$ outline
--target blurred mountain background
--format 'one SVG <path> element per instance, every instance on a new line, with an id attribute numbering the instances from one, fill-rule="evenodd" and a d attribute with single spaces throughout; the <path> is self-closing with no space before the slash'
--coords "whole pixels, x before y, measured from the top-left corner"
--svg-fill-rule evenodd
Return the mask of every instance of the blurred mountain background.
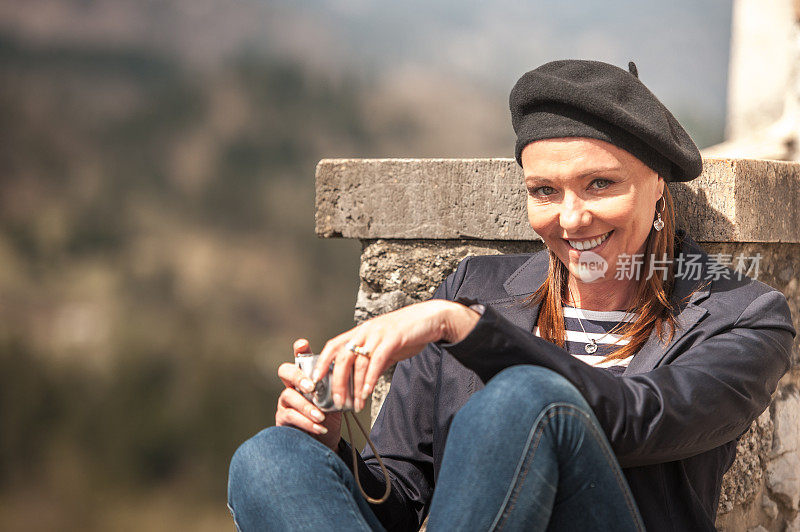
<path id="1" fill-rule="evenodd" d="M 702 148 L 723 138 L 731 8 L 724 0 L 535 2 L 311 0 L 304 2 L 240 0 L 27 0 L 0 4 L 0 494 L 0 530 L 215 530 L 233 527 L 225 506 L 228 461 L 239 442 L 274 422 L 276 400 L 282 386 L 275 374 L 279 362 L 290 361 L 292 340 L 304 336 L 319 350 L 327 339 L 353 326 L 360 244 L 349 240 L 320 240 L 314 236 L 314 168 L 323 157 L 512 157 L 514 137 L 507 108 L 508 91 L 522 73 L 548 60 L 570 57 L 605 60 L 623 67 L 635 60 L 642 80 L 669 106 Z"/>

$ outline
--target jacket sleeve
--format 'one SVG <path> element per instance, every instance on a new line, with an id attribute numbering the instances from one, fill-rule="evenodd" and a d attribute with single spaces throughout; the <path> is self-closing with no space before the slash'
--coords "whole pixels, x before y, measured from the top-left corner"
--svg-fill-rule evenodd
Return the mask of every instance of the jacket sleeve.
<path id="1" fill-rule="evenodd" d="M 772 290 L 754 299 L 730 328 L 691 347 L 670 363 L 643 374 L 616 377 L 604 369 L 593 367 L 568 354 L 565 350 L 514 325 L 489 306 L 470 333 L 458 343 L 438 343 L 461 363 L 476 372 L 485 383 L 504 368 L 518 364 L 535 364 L 558 372 L 578 388 L 596 415 L 622 467 L 633 467 L 678 460 L 706 451 L 737 438 L 768 405 L 779 380 L 790 367 L 790 353 L 795 334 L 788 304 L 782 293 Z M 470 298 L 455 298 L 468 305 Z"/>
<path id="2" fill-rule="evenodd" d="M 417 355 L 398 363 L 394 372 L 390 389 L 370 432 L 370 437 L 390 474 L 392 489 L 389 499 L 381 504 L 372 504 L 371 508 L 387 530 L 418 530 L 427 515 L 434 488 L 433 446 L 434 410 L 441 356 L 441 348 L 431 342 Z M 379 499 L 385 491 L 384 476 L 370 446 L 366 445 L 361 453 L 357 455 L 357 465 L 362 486 L 368 495 Z M 465 275 L 467 261 L 462 261 L 456 269 L 433 294 L 432 299 L 452 299 Z M 349 443 L 341 439 L 338 453 L 352 471 L 352 453 Z"/>

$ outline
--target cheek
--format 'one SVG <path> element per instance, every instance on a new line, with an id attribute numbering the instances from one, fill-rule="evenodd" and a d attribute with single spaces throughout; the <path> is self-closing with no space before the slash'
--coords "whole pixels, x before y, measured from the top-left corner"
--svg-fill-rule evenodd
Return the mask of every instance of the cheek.
<path id="1" fill-rule="evenodd" d="M 631 224 L 636 232 L 647 232 L 652 222 L 652 213 L 649 207 L 643 198 L 639 198 L 636 204 L 639 207 L 631 213 Z"/>
<path id="2" fill-rule="evenodd" d="M 615 206 L 615 209 L 609 210 L 608 215 L 614 219 L 613 223 L 618 227 L 624 229 L 624 240 L 617 243 L 628 253 L 636 253 L 643 238 L 646 238 L 652 223 L 649 212 L 642 197 L 630 198 L 625 204 Z"/>
<path id="3" fill-rule="evenodd" d="M 627 232 L 637 232 L 637 228 L 641 225 L 641 211 L 637 206 L 640 200 L 633 198 L 620 198 L 607 203 L 602 210 L 598 210 L 595 214 L 599 216 L 607 223 Z"/>
<path id="4" fill-rule="evenodd" d="M 604 217 L 608 219 L 617 221 L 632 220 L 636 215 L 638 200 L 627 196 L 620 196 L 606 201 L 602 204 L 601 209 Z"/>
<path id="5" fill-rule="evenodd" d="M 529 198 L 527 204 L 527 210 L 529 225 L 538 233 L 546 229 L 553 217 L 549 209 L 538 204 L 533 200 Z"/>

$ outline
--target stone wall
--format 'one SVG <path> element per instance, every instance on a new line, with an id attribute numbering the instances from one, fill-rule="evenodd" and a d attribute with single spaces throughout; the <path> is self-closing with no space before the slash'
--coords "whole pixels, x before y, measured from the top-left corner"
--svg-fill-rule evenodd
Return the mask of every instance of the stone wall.
<path id="1" fill-rule="evenodd" d="M 354 316 L 357 322 L 428 298 L 465 255 L 531 252 L 543 249 L 543 244 L 527 224 L 521 171 L 512 159 L 383 159 L 379 160 L 322 160 L 317 167 L 317 233 L 324 237 L 339 236 L 361 239 L 360 287 Z M 758 279 L 784 292 L 789 302 L 797 328 L 800 332 L 800 234 L 797 208 L 800 204 L 800 164 L 752 160 L 707 160 L 703 175 L 689 184 L 670 184 L 680 218 L 679 222 L 709 253 L 744 254 L 751 257 L 760 252 Z M 795 341 L 792 369 L 781 381 L 772 403 L 740 441 L 736 461 L 724 478 L 717 524 L 720 530 L 747 530 L 760 526 L 767 530 L 800 530 L 800 338 Z M 392 379 L 390 369 L 373 394 L 372 420 L 376 415 Z"/>

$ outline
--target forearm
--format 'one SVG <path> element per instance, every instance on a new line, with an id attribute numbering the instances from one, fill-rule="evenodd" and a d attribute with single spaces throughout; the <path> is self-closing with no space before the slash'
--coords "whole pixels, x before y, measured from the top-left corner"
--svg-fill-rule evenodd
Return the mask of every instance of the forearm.
<path id="1" fill-rule="evenodd" d="M 507 367 L 518 364 L 535 364 L 558 372 L 575 385 L 591 406 L 623 466 L 642 465 L 674 460 L 702 452 L 737 437 L 768 404 L 771 393 L 788 366 L 788 353 L 792 338 L 788 329 L 772 328 L 737 329 L 720 334 L 686 351 L 673 363 L 643 374 L 617 377 L 600 368 L 590 366 L 569 355 L 566 351 L 512 324 L 488 307 L 484 317 L 464 340 L 455 344 L 438 344 L 486 382 Z M 714 399 L 702 401 L 700 397 Z"/>

